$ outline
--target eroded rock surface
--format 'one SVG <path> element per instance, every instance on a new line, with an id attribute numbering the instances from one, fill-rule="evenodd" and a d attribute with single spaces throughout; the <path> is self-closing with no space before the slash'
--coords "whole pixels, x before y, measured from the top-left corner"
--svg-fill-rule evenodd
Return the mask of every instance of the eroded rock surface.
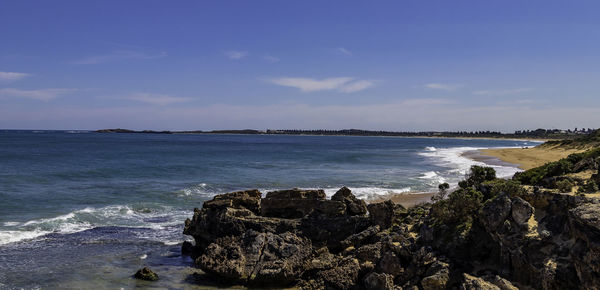
<path id="1" fill-rule="evenodd" d="M 503 192 L 486 200 L 468 220 L 461 224 L 442 224 L 431 218 L 432 205 L 424 205 L 406 209 L 389 201 L 367 205 L 344 186 L 329 201 L 322 190 L 305 190 L 297 189 L 269 192 L 264 197 L 256 190 L 234 192 L 217 196 L 194 211 L 194 217 L 186 221 L 184 233 L 193 237 L 196 244 L 185 243 L 183 250 L 194 258 L 198 267 L 229 282 L 252 286 L 293 287 L 304 289 L 516 289 L 516 284 L 536 289 L 594 289 L 600 284 L 600 204 L 590 199 L 573 196 L 550 194 L 540 191 L 518 196 Z"/>

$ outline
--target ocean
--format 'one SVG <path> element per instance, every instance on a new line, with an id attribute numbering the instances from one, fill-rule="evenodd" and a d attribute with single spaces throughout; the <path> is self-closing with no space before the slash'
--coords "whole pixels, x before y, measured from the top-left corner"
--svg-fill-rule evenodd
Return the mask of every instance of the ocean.
<path id="1" fill-rule="evenodd" d="M 181 234 L 184 220 L 194 214 L 192 210 L 216 194 L 239 190 L 256 188 L 265 193 L 271 190 L 294 188 L 321 188 L 330 196 L 342 186 L 347 186 L 360 198 L 374 199 L 397 193 L 415 194 L 436 190 L 439 183 L 447 182 L 454 186 L 465 174 L 471 165 L 482 164 L 462 156 L 464 152 L 485 148 L 535 146 L 538 142 L 509 140 L 336 136 L 153 134 L 108 134 L 79 131 L 28 131 L 0 130 L 0 289 L 25 288 L 127 288 L 147 285 L 130 277 L 139 268 L 147 264 L 161 276 L 158 287 L 189 288 L 203 278 L 193 274 L 190 258 L 180 255 L 180 243 L 189 238 Z M 508 177 L 519 170 L 514 166 L 498 162 L 493 165 L 500 177 Z"/>

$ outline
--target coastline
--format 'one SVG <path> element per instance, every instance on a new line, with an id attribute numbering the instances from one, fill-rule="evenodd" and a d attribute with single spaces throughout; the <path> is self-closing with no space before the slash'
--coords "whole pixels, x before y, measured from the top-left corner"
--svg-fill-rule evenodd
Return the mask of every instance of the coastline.
<path id="1" fill-rule="evenodd" d="M 547 163 L 556 161 L 566 157 L 571 154 L 586 151 L 583 149 L 570 149 L 557 147 L 543 146 L 538 146 L 530 148 L 492 148 L 477 150 L 477 152 L 468 156 L 475 160 L 483 162 L 486 160 L 499 160 L 499 161 L 516 165 L 523 170 L 528 170 L 543 165 Z"/>

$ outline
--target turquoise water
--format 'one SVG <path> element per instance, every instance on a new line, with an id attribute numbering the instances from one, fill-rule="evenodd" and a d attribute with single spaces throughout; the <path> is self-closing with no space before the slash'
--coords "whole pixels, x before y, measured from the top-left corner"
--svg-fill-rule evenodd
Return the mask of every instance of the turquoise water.
<path id="1" fill-rule="evenodd" d="M 22 287 L 84 285 L 92 282 L 96 285 L 131 287 L 136 285 L 129 277 L 140 264 L 188 266 L 190 261 L 178 255 L 178 245 L 186 238 L 181 233 L 184 219 L 192 215 L 192 209 L 216 194 L 235 190 L 257 188 L 263 191 L 296 187 L 325 189 L 331 195 L 342 186 L 349 186 L 358 197 L 373 198 L 395 193 L 413 193 L 435 190 L 440 182 L 456 183 L 474 162 L 460 155 L 476 148 L 531 146 L 537 143 L 507 140 L 475 140 L 419 138 L 320 136 L 104 134 L 87 132 L 47 131 L 0 131 L 0 287 Z M 511 176 L 517 169 L 511 166 L 494 165 L 501 176 Z M 86 267 L 107 267 L 105 275 L 85 271 Z"/>

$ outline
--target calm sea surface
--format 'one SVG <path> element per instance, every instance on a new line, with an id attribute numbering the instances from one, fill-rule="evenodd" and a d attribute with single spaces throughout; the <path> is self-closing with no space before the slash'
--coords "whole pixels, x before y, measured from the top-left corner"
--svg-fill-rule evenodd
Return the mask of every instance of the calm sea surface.
<path id="1" fill-rule="evenodd" d="M 475 162 L 461 156 L 463 152 L 480 148 L 526 146 L 538 144 L 526 141 L 375 137 L 316 136 L 103 134 L 86 132 L 0 131 L 0 288 L 89 288 L 93 286 L 103 288 L 146 286 L 130 277 L 138 267 L 149 265 L 165 277 L 155 286 L 190 287 L 194 281 L 189 259 L 179 254 L 179 243 L 188 238 L 181 234 L 184 220 L 192 215 L 192 209 L 216 194 L 237 190 L 259 188 L 262 192 L 295 187 L 324 189 L 329 196 L 342 186 L 347 186 L 360 198 L 371 198 L 396 193 L 412 193 L 435 190 L 440 182 L 456 183 Z M 518 170 L 514 166 L 494 165 L 500 176 L 509 176 Z"/>

